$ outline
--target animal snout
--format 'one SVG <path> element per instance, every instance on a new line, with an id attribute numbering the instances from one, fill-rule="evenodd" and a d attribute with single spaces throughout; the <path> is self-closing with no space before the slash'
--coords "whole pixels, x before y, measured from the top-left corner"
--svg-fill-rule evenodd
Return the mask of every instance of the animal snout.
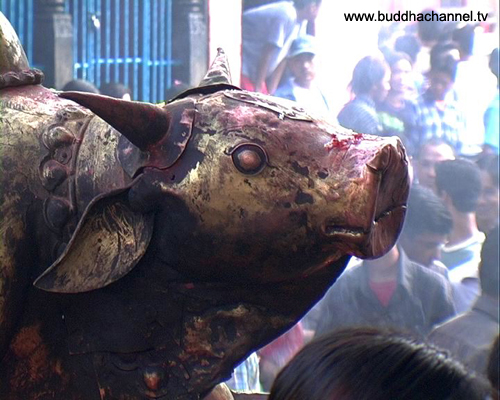
<path id="1" fill-rule="evenodd" d="M 324 227 L 324 233 L 339 243 L 340 247 L 350 254 L 362 258 L 374 258 L 382 256 L 395 244 L 403 224 L 409 188 L 408 165 L 404 149 L 399 141 L 393 137 L 385 141 L 377 142 L 377 146 L 368 152 L 366 160 L 360 167 L 358 176 L 347 185 L 344 194 L 346 205 L 344 214 L 328 219 Z"/>
<path id="2" fill-rule="evenodd" d="M 408 163 L 404 149 L 399 140 L 395 143 L 385 144 L 377 153 L 373 159 L 366 164 L 369 173 L 375 178 L 372 183 L 374 212 L 370 230 L 367 234 L 366 241 L 360 249 L 360 256 L 367 258 L 374 258 L 385 254 L 396 242 L 403 225 L 409 188 Z"/>

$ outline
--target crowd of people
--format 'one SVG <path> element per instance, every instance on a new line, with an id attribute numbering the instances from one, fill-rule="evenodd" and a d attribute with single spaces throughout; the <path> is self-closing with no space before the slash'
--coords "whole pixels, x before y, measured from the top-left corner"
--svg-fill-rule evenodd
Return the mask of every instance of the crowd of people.
<path id="1" fill-rule="evenodd" d="M 477 27 L 473 25 L 454 25 L 432 21 L 405 25 L 389 33 L 381 31 L 378 51 L 360 59 L 354 67 L 349 85 L 351 99 L 337 114 L 329 104 L 329 94 L 317 79 L 315 62 L 320 49 L 312 27 L 321 9 L 321 0 L 294 0 L 290 1 L 258 1 L 259 5 L 245 9 L 242 20 L 242 88 L 295 101 L 309 111 L 333 120 L 357 133 L 399 137 L 407 152 L 412 180 L 405 223 L 397 243 L 385 256 L 374 260 L 351 260 L 346 270 L 320 301 L 288 332 L 248 357 L 234 372 L 227 384 L 234 390 L 271 391 L 270 399 L 422 399 L 484 399 L 485 381 L 491 380 L 492 398 L 498 398 L 499 276 L 498 235 L 500 198 L 499 183 L 499 48 L 492 49 L 489 59 L 474 54 Z M 119 84 L 107 84 L 98 89 L 83 81 L 72 81 L 63 90 L 87 91 L 130 100 L 130 90 Z M 168 100 L 188 86 L 174 85 L 166 96 Z"/>
<path id="2" fill-rule="evenodd" d="M 234 389 L 253 391 L 271 391 L 270 399 L 336 398 L 341 399 L 475 399 L 487 398 L 480 385 L 489 379 L 495 389 L 487 395 L 498 396 L 499 274 L 498 236 L 499 214 L 499 135 L 498 48 L 492 49 L 489 58 L 474 55 L 477 27 L 473 25 L 455 25 L 434 21 L 409 24 L 390 34 L 391 40 L 380 40 L 378 52 L 364 56 L 354 68 L 349 86 L 351 100 L 334 116 L 328 101 L 328 94 L 316 77 L 315 66 L 318 44 L 309 27 L 321 10 L 321 0 L 271 1 L 246 10 L 243 15 L 242 88 L 292 100 L 314 113 L 321 114 L 358 133 L 400 137 L 407 152 L 412 173 L 412 181 L 405 224 L 397 244 L 383 257 L 373 260 L 351 260 L 346 270 L 320 301 L 289 331 L 245 360 L 236 370 L 228 385 Z"/>

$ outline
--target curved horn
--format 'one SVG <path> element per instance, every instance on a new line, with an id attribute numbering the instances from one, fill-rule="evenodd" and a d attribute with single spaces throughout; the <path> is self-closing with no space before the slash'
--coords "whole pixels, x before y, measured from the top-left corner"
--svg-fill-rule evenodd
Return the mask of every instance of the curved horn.
<path id="1" fill-rule="evenodd" d="M 223 49 L 218 47 L 217 51 L 217 55 L 210 68 L 201 82 L 200 81 L 199 87 L 220 84 L 225 84 L 232 85 L 232 82 L 228 63 L 227 58 Z"/>
<path id="2" fill-rule="evenodd" d="M 121 133 L 132 143 L 140 149 L 146 151 L 151 146 L 161 140 L 168 131 L 171 119 L 167 111 L 155 105 L 149 103 L 135 102 L 113 98 L 106 96 L 89 93 L 77 92 L 61 92 L 59 96 L 76 102 L 89 109 L 108 123 Z"/>

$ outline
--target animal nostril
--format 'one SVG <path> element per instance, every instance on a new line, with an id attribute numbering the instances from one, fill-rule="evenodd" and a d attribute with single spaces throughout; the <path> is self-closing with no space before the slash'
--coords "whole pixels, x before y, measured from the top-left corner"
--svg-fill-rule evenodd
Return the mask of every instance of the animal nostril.
<path id="1" fill-rule="evenodd" d="M 366 165 L 370 168 L 377 172 L 384 172 L 390 164 L 393 150 L 393 146 L 389 144 L 384 146 L 383 148 L 379 150 L 373 159 L 369 161 Z"/>

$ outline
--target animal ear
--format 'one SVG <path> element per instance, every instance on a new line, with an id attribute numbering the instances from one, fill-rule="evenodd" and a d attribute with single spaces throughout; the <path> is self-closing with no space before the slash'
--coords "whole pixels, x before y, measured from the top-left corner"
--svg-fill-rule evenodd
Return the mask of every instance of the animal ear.
<path id="1" fill-rule="evenodd" d="M 145 253 L 150 241 L 153 230 L 153 217 L 152 213 L 135 212 L 130 206 L 127 199 L 129 190 L 123 190 L 117 193 L 104 195 L 93 200 L 87 208 L 64 252 L 34 283 L 36 287 L 46 291 L 61 293 L 80 293 L 102 288 L 121 278 L 131 271 Z"/>
<path id="2" fill-rule="evenodd" d="M 131 177 L 135 177 L 140 169 L 147 167 L 166 169 L 172 166 L 182 155 L 191 137 L 196 113 L 195 99 L 186 98 L 163 107 L 151 104 L 117 99 L 97 94 L 77 92 L 61 92 L 59 96 L 76 102 L 89 109 L 121 133 L 125 141 L 120 137 L 119 152 L 119 159 L 124 169 Z M 131 143 L 141 151 L 134 149 Z"/>

